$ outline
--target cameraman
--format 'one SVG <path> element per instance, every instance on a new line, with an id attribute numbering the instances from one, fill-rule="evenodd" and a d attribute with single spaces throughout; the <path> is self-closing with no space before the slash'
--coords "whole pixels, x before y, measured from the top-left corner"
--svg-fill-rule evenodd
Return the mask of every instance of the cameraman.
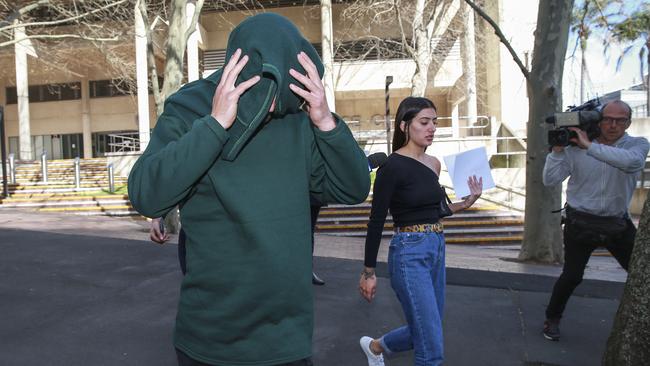
<path id="1" fill-rule="evenodd" d="M 628 209 L 638 179 L 643 169 L 650 146 L 646 138 L 629 136 L 626 132 L 631 122 L 631 108 L 624 101 L 614 101 L 604 105 L 601 119 L 598 124 L 600 135 L 590 142 L 585 131 L 574 127 L 569 128 L 578 136 L 570 139 L 576 146 L 553 146 L 552 151 L 547 157 L 543 172 L 543 183 L 547 186 L 559 184 L 569 177 L 566 193 L 567 204 L 564 231 L 564 264 L 562 273 L 555 284 L 546 312 L 543 333 L 548 340 L 558 341 L 560 337 L 559 323 L 566 305 L 572 293 L 582 280 L 585 268 L 592 252 L 599 246 L 604 246 L 616 259 L 623 268 L 627 271 L 636 233 L 636 229 L 630 219 Z"/>

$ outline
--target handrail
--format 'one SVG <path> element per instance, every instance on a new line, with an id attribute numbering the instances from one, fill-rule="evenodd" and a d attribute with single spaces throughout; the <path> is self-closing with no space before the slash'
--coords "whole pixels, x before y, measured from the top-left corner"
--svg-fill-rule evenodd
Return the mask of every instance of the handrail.
<path id="1" fill-rule="evenodd" d="M 132 152 L 140 150 L 140 145 L 139 132 L 126 132 L 128 133 L 110 134 L 107 135 L 109 139 L 108 145 L 109 149 L 108 153 L 125 152 Z"/>

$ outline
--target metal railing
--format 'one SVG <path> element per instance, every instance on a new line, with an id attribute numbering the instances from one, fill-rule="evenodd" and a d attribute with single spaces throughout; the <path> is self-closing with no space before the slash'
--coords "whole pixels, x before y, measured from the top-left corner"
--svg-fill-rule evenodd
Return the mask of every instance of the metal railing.
<path id="1" fill-rule="evenodd" d="M 637 183 L 637 188 L 650 188 L 650 157 L 647 157 L 646 160 L 644 168 Z"/>
<path id="2" fill-rule="evenodd" d="M 47 151 L 43 149 L 41 156 L 41 172 L 42 182 L 46 184 L 47 184 L 48 180 L 47 171 Z"/>
<path id="3" fill-rule="evenodd" d="M 632 107 L 632 117 L 635 118 L 643 118 L 648 117 L 647 110 L 647 108 L 645 104 L 641 105 L 640 105 Z"/>
<path id="4" fill-rule="evenodd" d="M 458 117 L 438 117 L 438 125 L 436 132 L 436 137 L 461 137 L 465 135 L 472 136 L 484 136 L 489 135 L 489 128 L 492 124 L 492 117 L 486 116 L 462 116 Z M 366 121 L 360 120 L 358 116 L 343 117 L 355 137 L 358 141 L 357 135 L 362 139 L 368 135 L 374 138 L 374 134 L 383 132 L 383 138 L 386 139 L 385 120 L 382 115 L 376 115 Z M 453 122 L 455 120 L 462 121 L 466 121 L 465 126 L 460 126 L 460 122 L 456 128 Z M 390 119 L 391 126 L 394 126 L 394 119 Z"/>
<path id="5" fill-rule="evenodd" d="M 434 144 L 438 146 L 443 145 L 444 155 L 462 152 L 472 147 L 487 146 L 489 162 L 495 157 L 504 156 L 505 168 L 521 167 L 525 170 L 526 136 L 508 136 L 502 137 L 489 135 L 492 119 L 486 116 L 476 116 L 477 123 L 466 126 L 456 127 L 467 132 L 455 135 L 469 135 L 465 137 L 454 137 L 454 127 L 450 126 L 438 127 Z M 369 126 L 356 119 L 348 119 L 346 121 L 356 139 L 367 152 L 385 151 L 387 141 L 384 121 L 374 122 L 376 129 L 363 129 L 362 125 Z M 139 151 L 140 144 L 138 131 L 129 133 L 109 134 L 108 144 L 110 152 L 132 152 Z M 513 203 L 518 199 L 525 198 L 525 189 L 497 183 L 496 188 L 506 199 L 499 199 L 487 196 L 481 199 L 504 206 L 517 211 L 523 211 L 522 207 L 518 207 Z M 650 156 L 646 161 L 646 165 L 639 179 L 637 188 L 650 188 Z M 511 160 L 521 155 L 521 164 L 512 165 Z M 10 166 L 9 171 L 12 175 L 10 181 L 15 182 L 14 171 Z M 439 117 L 441 121 L 452 120 L 452 117 Z M 109 167 L 109 179 L 112 174 Z M 463 120 L 469 117 L 458 117 Z M 369 123 L 373 125 L 372 119 Z M 391 120 L 392 125 L 395 120 Z"/>
<path id="6" fill-rule="evenodd" d="M 139 132 L 127 132 L 129 133 L 108 134 L 108 153 L 127 152 L 135 152 L 140 150 L 140 143 Z"/>

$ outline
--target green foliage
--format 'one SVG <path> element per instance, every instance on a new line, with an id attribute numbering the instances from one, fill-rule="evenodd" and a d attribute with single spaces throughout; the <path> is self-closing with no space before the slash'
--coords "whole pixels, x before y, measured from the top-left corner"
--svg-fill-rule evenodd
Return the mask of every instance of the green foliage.
<path id="1" fill-rule="evenodd" d="M 617 65 L 617 70 L 620 68 L 623 58 L 638 48 L 638 56 L 640 60 L 640 70 L 642 80 L 644 76 L 644 62 L 648 56 L 650 44 L 650 4 L 645 4 L 641 8 L 622 21 L 614 25 L 612 32 L 612 36 L 614 40 L 620 43 L 631 43 L 623 51 L 618 60 Z M 637 40 L 642 40 L 642 45 L 638 46 Z"/>
<path id="2" fill-rule="evenodd" d="M 586 41 L 592 33 L 594 28 L 608 28 L 612 21 L 621 12 L 620 8 L 623 4 L 623 0 L 586 0 L 581 3 L 577 3 L 573 10 L 572 15 L 570 29 L 578 34 L 578 40 L 581 44 L 581 48 L 586 47 Z"/>
<path id="3" fill-rule="evenodd" d="M 115 188 L 115 192 L 111 193 L 108 188 L 106 188 L 96 191 L 83 191 L 77 192 L 77 195 L 82 196 L 88 196 L 111 195 L 127 195 L 128 193 L 128 188 L 126 184 L 124 185 L 116 185 Z"/>

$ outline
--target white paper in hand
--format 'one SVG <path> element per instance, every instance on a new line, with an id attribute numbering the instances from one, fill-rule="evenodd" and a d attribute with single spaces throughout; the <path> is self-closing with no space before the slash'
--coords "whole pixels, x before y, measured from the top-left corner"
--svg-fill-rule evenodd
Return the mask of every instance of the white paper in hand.
<path id="1" fill-rule="evenodd" d="M 484 191 L 495 187 L 487 157 L 487 153 L 485 147 L 480 147 L 463 152 L 443 157 L 445 163 L 451 179 L 455 193 L 457 198 L 468 196 L 470 192 L 467 181 L 470 176 L 475 175 L 477 179 L 482 178 L 483 188 Z"/>

